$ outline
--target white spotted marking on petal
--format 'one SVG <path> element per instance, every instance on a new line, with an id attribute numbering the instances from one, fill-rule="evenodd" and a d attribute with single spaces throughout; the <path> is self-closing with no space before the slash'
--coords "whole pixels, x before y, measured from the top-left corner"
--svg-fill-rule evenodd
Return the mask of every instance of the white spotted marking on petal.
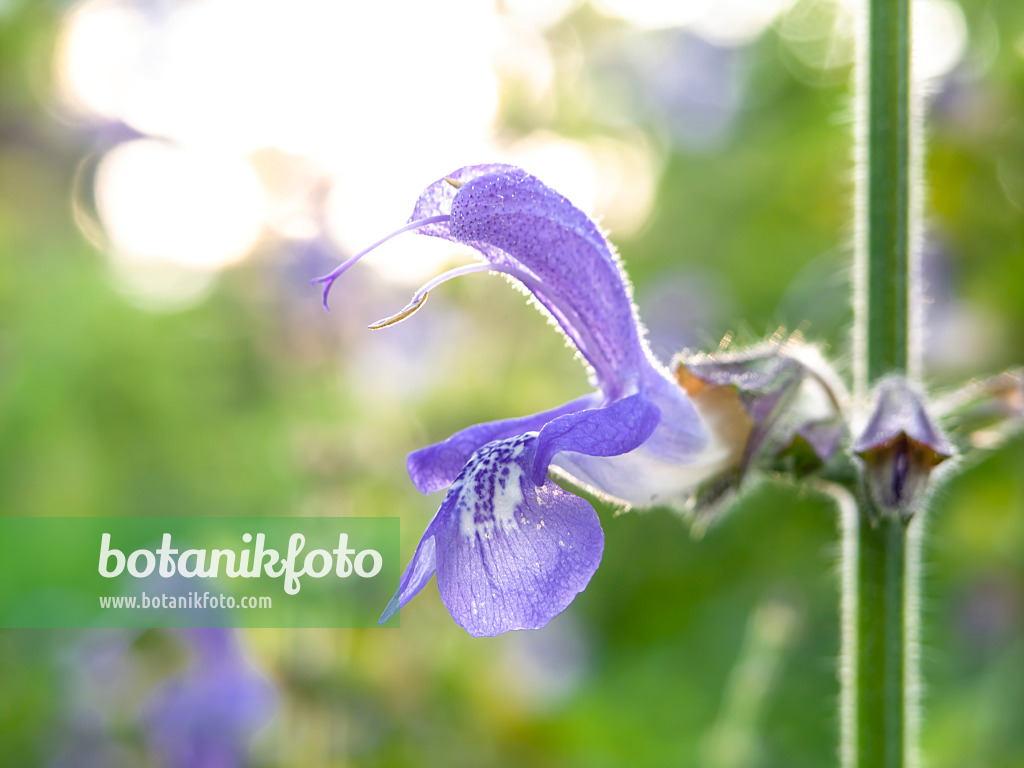
<path id="1" fill-rule="evenodd" d="M 458 504 L 460 533 L 473 544 L 478 537 L 489 541 L 497 527 L 502 533 L 519 527 L 515 516 L 520 511 L 522 523 L 527 525 L 528 521 L 522 513 L 524 499 L 521 486 L 524 471 L 516 460 L 524 453 L 526 444 L 533 435 L 518 437 L 488 445 L 476 452 L 471 458 L 458 481 Z"/>

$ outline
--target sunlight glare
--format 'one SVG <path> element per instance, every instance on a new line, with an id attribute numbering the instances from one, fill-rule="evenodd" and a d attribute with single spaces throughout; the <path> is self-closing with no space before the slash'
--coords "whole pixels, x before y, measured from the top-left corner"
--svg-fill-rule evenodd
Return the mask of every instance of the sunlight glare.
<path id="1" fill-rule="evenodd" d="M 472 0 L 400 1 L 385 3 L 338 3 L 321 0 L 202 0 L 146 6 L 126 0 L 84 0 L 65 16 L 58 74 L 67 101 L 78 110 L 111 121 L 122 121 L 146 135 L 172 141 L 181 150 L 154 142 L 113 154 L 104 163 L 99 197 L 110 236 L 120 250 L 145 258 L 209 265 L 229 263 L 251 246 L 258 215 L 253 170 L 231 158 L 289 157 L 304 168 L 300 192 L 320 183 L 330 191 L 327 214 L 329 234 L 346 248 L 363 246 L 402 223 L 425 180 L 467 163 L 494 160 L 490 150 L 499 94 L 493 56 L 501 25 L 492 6 Z M 309 236 L 310 217 L 303 218 L 304 202 L 285 199 L 273 189 L 270 217 L 274 231 Z M 541 39 L 529 69 L 515 73 L 529 85 L 531 98 L 542 99 L 550 84 L 551 57 Z M 391 264 L 399 279 L 413 279 L 418 271 L 388 260 L 384 248 L 376 266 Z M 232 199 L 223 193 L 215 206 L 207 193 L 218 185 L 235 185 Z M 196 219 L 194 226 L 168 225 L 168 221 Z M 192 182 L 204 172 L 213 176 L 209 184 Z M 212 164 L 207 172 L 196 164 L 202 155 Z M 152 179 L 167 176 L 168 184 L 158 190 Z M 180 150 L 180 169 L 167 160 Z M 431 260 L 418 258 L 414 266 L 430 266 Z M 138 169 L 156 166 L 153 178 Z"/>
<path id="2" fill-rule="evenodd" d="M 553 26 L 565 19 L 577 4 L 577 0 L 503 0 L 502 7 L 504 13 L 516 19 L 532 26 L 544 28 Z"/>
<path id="3" fill-rule="evenodd" d="M 967 40 L 967 27 L 963 13 L 959 6 L 949 0 L 915 0 L 912 9 L 913 21 L 913 70 L 915 79 L 926 80 L 938 78 L 948 73 L 959 63 L 965 52 Z"/>
<path id="4" fill-rule="evenodd" d="M 692 27 L 695 32 L 708 41 L 716 44 L 736 46 L 750 43 L 762 34 L 780 14 L 784 13 L 792 4 L 794 0 L 721 0 L 713 5 L 699 18 L 694 21 Z"/>
<path id="5" fill-rule="evenodd" d="M 703 16 L 714 4 L 713 0 L 690 0 L 686 2 L 674 2 L 670 0 L 596 0 L 595 5 L 601 11 L 611 16 L 619 18 L 640 29 L 655 29 L 687 27 Z"/>
<path id="6" fill-rule="evenodd" d="M 314 0 L 204 0 L 159 6 L 145 14 L 127 0 L 85 0 L 65 17 L 58 66 L 60 80 L 70 101 L 100 116 L 124 121 L 141 132 L 190 145 L 214 146 L 240 153 L 268 146 L 330 162 L 353 152 L 384 154 L 390 145 L 409 140 L 408 114 L 420 114 L 425 131 L 489 129 L 497 106 L 497 84 L 490 66 L 463 66 L 464 61 L 488 62 L 496 22 L 492 9 L 473 0 L 441 0 L 430 5 L 410 0 L 392 3 L 337 3 Z M 421 77 L 411 77 L 410 62 L 421 64 Z M 459 84 L 454 94 L 444 88 L 446 77 Z M 231 56 L 224 55 L 230 39 Z"/>
<path id="7" fill-rule="evenodd" d="M 142 57 L 147 25 L 140 12 L 127 3 L 114 0 L 93 0 L 75 7 L 66 17 L 56 48 L 56 74 L 59 94 L 75 112 L 95 114 L 110 119 L 118 119 L 127 109 L 139 87 L 138 70 L 129 65 Z"/>
<path id="8" fill-rule="evenodd" d="M 243 160 L 177 147 L 158 140 L 143 139 L 121 144 L 109 152 L 100 162 L 96 175 L 96 207 L 115 251 L 128 258 L 143 261 L 163 261 L 202 271 L 213 271 L 240 260 L 255 246 L 263 228 L 266 200 L 258 178 Z"/>

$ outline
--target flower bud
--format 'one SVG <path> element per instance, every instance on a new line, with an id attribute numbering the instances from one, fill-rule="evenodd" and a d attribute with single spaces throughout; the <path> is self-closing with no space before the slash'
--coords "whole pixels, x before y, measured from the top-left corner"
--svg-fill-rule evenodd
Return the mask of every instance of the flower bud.
<path id="1" fill-rule="evenodd" d="M 936 466 L 954 455 L 954 450 L 928 414 L 925 401 L 902 376 L 882 380 L 876 388 L 874 406 L 866 427 L 853 445 L 853 452 L 862 459 L 866 468 L 866 481 L 877 512 L 884 516 L 897 516 L 908 522 L 926 494 L 930 474 Z"/>

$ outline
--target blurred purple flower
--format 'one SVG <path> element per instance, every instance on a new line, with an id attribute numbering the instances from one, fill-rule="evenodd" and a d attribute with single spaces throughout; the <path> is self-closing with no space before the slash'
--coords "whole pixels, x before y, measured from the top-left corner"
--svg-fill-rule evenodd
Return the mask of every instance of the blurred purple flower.
<path id="1" fill-rule="evenodd" d="M 182 630 L 192 650 L 192 663 L 185 671 L 165 683 L 149 700 L 145 714 L 148 741 L 153 752 L 165 768 L 241 768 L 247 765 L 248 741 L 257 728 L 268 720 L 274 709 L 275 695 L 270 682 L 248 663 L 239 647 L 237 634 L 231 629 L 212 628 Z"/>
<path id="2" fill-rule="evenodd" d="M 440 596 L 455 620 L 472 635 L 493 635 L 515 629 L 538 629 L 567 607 L 590 580 L 603 554 L 603 531 L 591 504 L 559 488 L 546 476 L 551 465 L 596 492 L 626 504 L 643 506 L 682 499 L 733 455 L 731 449 L 716 444 L 688 396 L 649 351 L 632 302 L 630 286 L 613 251 L 595 223 L 563 197 L 524 171 L 504 164 L 465 167 L 427 187 L 417 202 L 409 223 L 388 237 L 411 230 L 474 247 L 485 262 L 451 270 L 424 285 L 404 310 L 370 327 L 381 328 L 407 318 L 423 304 L 430 290 L 449 279 L 474 272 L 500 272 L 517 280 L 561 329 L 589 366 L 596 391 L 555 409 L 530 416 L 474 425 L 438 444 L 413 452 L 406 461 L 410 476 L 421 493 L 449 489 L 380 621 L 384 622 L 415 596 L 436 572 Z M 332 283 L 373 246 L 322 278 L 325 305 Z"/>
<path id="3" fill-rule="evenodd" d="M 131 704 L 132 682 L 138 679 L 138 670 L 134 665 L 129 651 L 139 632 L 134 630 L 92 628 L 77 634 L 61 660 L 65 682 L 61 705 L 64 711 L 61 724 L 48 745 L 52 755 L 46 761 L 47 768 L 125 768 L 137 764 L 137 757 L 114 737 L 118 721 Z"/>

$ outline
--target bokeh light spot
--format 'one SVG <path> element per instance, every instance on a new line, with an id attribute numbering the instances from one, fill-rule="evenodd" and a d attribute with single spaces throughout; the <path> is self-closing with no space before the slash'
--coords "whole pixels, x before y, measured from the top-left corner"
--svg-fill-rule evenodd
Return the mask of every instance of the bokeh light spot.
<path id="1" fill-rule="evenodd" d="M 141 261 L 163 261 L 199 270 L 217 270 L 246 256 L 257 242 L 263 226 L 266 202 L 258 177 L 243 159 L 211 154 L 172 145 L 158 140 L 144 139 L 121 144 L 109 152 L 100 162 L 96 175 L 96 206 L 114 250 L 124 257 Z"/>

